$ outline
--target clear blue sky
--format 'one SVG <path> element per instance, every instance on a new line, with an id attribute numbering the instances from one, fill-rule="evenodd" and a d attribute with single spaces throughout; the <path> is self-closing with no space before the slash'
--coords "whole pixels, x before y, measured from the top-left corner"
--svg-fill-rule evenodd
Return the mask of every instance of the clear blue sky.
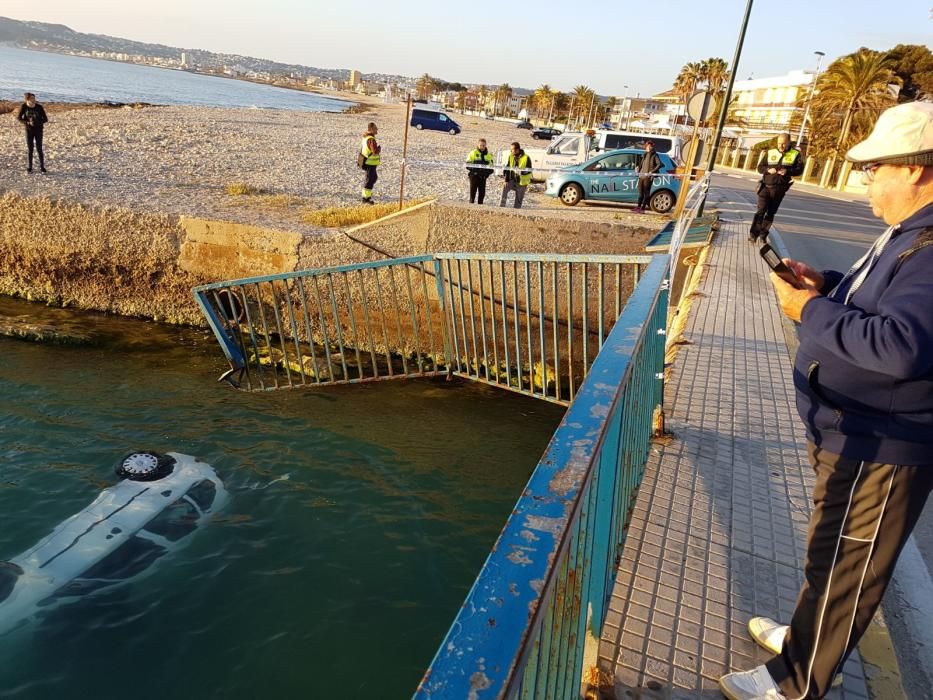
<path id="1" fill-rule="evenodd" d="M 718 55 L 731 63 L 745 0 L 653 0 L 646 2 L 623 0 L 583 3 L 554 0 L 523 2 L 477 0 L 368 3 L 310 0 L 119 0 L 52 0 L 15 4 L 2 0 L 0 15 L 65 24 L 76 30 L 186 47 L 242 54 L 321 67 L 354 68 L 364 71 L 418 75 L 427 72 L 450 81 L 501 83 L 530 88 L 546 82 L 565 91 L 582 82 L 603 95 L 631 93 L 651 94 L 668 88 L 683 63 Z M 865 46 L 883 50 L 900 43 L 932 43 L 931 0 L 756 0 L 737 78 L 776 76 L 796 68 L 815 68 L 814 50 L 825 51 L 828 60 Z"/>

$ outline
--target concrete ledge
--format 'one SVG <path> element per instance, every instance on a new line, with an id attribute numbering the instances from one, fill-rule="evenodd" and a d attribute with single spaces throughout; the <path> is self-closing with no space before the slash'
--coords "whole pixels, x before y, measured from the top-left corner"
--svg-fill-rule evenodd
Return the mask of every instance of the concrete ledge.
<path id="1" fill-rule="evenodd" d="M 0 196 L 0 293 L 51 304 L 154 319 L 162 322 L 204 325 L 190 289 L 204 283 L 444 251 L 485 252 L 642 253 L 645 242 L 661 227 L 663 220 L 651 218 L 641 222 L 593 219 L 591 213 L 556 210 L 519 210 L 432 201 L 348 230 L 329 229 L 306 233 L 184 216 L 157 215 L 112 207 L 96 208 L 69 202 L 26 197 L 10 192 Z"/>

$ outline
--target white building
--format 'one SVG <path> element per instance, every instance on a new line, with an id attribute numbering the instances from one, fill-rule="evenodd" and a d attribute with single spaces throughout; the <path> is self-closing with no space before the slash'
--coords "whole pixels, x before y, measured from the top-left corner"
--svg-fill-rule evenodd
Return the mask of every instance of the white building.
<path id="1" fill-rule="evenodd" d="M 733 113 L 735 125 L 741 127 L 760 132 L 776 132 L 787 131 L 795 114 L 802 118 L 805 97 L 815 77 L 813 72 L 797 70 L 782 76 L 736 81 L 733 90 Z"/>

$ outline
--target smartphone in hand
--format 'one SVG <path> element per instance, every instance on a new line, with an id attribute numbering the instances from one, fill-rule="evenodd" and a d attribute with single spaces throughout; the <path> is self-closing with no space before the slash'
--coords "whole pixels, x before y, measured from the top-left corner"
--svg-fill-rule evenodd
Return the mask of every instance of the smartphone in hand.
<path id="1" fill-rule="evenodd" d="M 773 249 L 769 244 L 765 244 L 760 249 L 760 255 L 774 272 L 786 282 L 797 288 L 803 288 L 803 284 L 790 268 L 786 265 L 778 254 Z"/>

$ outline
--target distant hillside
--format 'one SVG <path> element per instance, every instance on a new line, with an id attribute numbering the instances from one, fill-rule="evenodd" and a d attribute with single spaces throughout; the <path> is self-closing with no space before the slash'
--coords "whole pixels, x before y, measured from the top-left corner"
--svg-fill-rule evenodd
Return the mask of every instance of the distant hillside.
<path id="1" fill-rule="evenodd" d="M 307 76 L 338 80 L 348 80 L 350 69 L 326 69 L 293 64 L 286 64 L 259 58 L 147 43 L 103 35 L 77 32 L 64 25 L 29 21 L 20 21 L 0 16 L 0 42 L 22 48 L 64 53 L 83 53 L 98 52 L 145 56 L 165 60 L 178 60 L 183 51 L 189 63 L 206 68 L 219 68 L 226 65 L 236 65 L 250 71 Z M 402 76 L 379 76 L 381 80 L 392 77 L 407 80 Z"/>

